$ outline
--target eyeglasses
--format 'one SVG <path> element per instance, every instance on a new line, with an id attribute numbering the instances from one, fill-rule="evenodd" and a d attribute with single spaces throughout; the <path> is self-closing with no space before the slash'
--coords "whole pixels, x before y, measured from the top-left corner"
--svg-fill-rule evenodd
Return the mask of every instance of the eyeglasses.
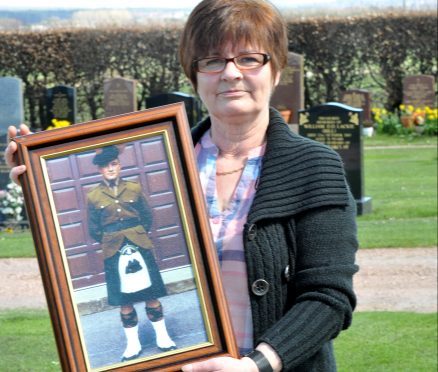
<path id="1" fill-rule="evenodd" d="M 272 57 L 268 54 L 262 53 L 245 53 L 231 58 L 213 57 L 203 58 L 195 60 L 192 65 L 195 71 L 203 73 L 218 73 L 223 71 L 228 63 L 232 61 L 238 69 L 243 70 L 249 70 L 258 68 L 264 65 L 270 61 Z"/>

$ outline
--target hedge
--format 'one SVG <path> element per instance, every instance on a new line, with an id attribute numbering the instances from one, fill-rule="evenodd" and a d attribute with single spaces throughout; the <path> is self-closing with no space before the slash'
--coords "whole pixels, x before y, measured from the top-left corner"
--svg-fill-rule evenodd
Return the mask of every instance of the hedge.
<path id="1" fill-rule="evenodd" d="M 0 32 L 0 76 L 18 76 L 24 81 L 26 120 L 34 128 L 40 128 L 45 121 L 44 93 L 46 88 L 61 84 L 76 86 L 78 94 L 79 121 L 103 117 L 103 81 L 110 77 L 120 76 L 135 79 L 138 83 L 138 109 L 145 108 L 145 97 L 169 91 L 193 92 L 179 65 L 177 54 L 180 26 L 167 25 L 160 27 L 137 27 L 90 29 L 56 29 L 37 32 L 24 31 L 10 32 Z M 396 13 L 335 18 L 331 17 L 288 19 L 289 50 L 304 55 L 305 88 L 305 106 L 309 107 L 319 103 L 338 100 L 341 90 L 349 88 L 362 88 L 374 85 L 383 92 L 382 103 L 388 110 L 394 110 L 402 102 L 402 81 L 404 76 L 414 74 L 427 74 L 437 76 L 437 15 L 426 13 Z"/>

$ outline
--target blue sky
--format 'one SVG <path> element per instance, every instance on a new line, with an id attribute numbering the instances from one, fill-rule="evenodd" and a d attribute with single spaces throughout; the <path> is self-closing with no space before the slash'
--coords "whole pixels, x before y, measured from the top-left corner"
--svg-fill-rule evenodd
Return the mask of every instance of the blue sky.
<path id="1" fill-rule="evenodd" d="M 104 8 L 141 8 L 150 7 L 154 8 L 158 7 L 163 8 L 192 8 L 201 0 L 163 0 L 159 1 L 155 0 L 74 0 L 70 1 L 62 0 L 16 0 L 12 1 L 8 0 L 0 0 L 0 9 L 56 9 L 81 8 L 85 9 Z M 307 0 L 270 0 L 278 7 L 293 6 L 293 5 L 309 3 Z M 322 4 L 335 3 L 336 0 L 312 0 L 310 3 L 315 4 Z"/>

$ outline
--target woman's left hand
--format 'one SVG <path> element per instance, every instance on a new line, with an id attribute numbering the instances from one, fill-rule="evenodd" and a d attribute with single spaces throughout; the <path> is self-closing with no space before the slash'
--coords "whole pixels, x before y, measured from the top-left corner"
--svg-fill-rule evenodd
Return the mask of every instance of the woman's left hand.
<path id="1" fill-rule="evenodd" d="M 187 365 L 183 366 L 182 371 L 185 372 L 250 372 L 258 372 L 258 368 L 254 362 L 249 358 L 245 357 L 241 359 L 237 359 L 229 357 L 220 357 L 214 358 L 208 360 Z"/>

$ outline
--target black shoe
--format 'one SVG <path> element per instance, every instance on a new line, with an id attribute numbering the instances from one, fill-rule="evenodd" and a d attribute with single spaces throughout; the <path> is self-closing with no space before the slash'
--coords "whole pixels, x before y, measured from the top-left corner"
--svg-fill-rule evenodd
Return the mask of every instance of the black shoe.
<path id="1" fill-rule="evenodd" d="M 171 346 L 167 348 L 158 347 L 162 352 L 166 352 L 174 350 L 178 349 L 177 348 L 176 346 Z"/>

